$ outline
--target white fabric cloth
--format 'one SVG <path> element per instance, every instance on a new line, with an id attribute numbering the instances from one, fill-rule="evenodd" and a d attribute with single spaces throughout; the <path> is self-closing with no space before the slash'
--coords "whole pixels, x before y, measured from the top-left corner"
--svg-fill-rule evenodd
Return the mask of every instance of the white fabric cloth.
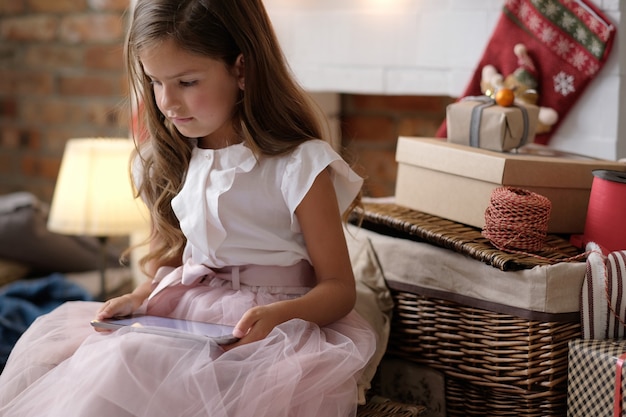
<path id="1" fill-rule="evenodd" d="M 239 416 L 296 417 L 343 417 L 356 415 L 358 396 L 357 384 L 364 368 L 375 352 L 376 337 L 370 325 L 354 311 L 332 324 L 323 327 L 298 319 L 290 320 L 274 328 L 266 338 L 225 352 L 212 341 L 201 342 L 152 334 L 129 328 L 105 335 L 94 333 L 89 324 L 100 304 L 76 302 L 67 303 L 51 313 L 38 319 L 17 343 L 0 378 L 0 416 L 44 416 L 51 417 L 79 416 L 102 417 L 148 416 L 153 417 Z M 160 270 L 155 283 L 157 294 L 144 303 L 141 310 L 157 315 L 234 325 L 249 308 L 298 297 L 307 292 L 311 267 L 294 211 L 322 169 L 330 168 L 341 210 L 346 209 L 363 182 L 325 142 L 311 140 L 288 155 L 256 159 L 242 144 L 214 151 L 195 149 L 183 189 L 172 205 L 189 240 L 184 253 L 184 266 Z"/>
<path id="2" fill-rule="evenodd" d="M 371 387 L 371 383 L 374 378 L 387 347 L 391 328 L 391 322 L 394 304 L 390 291 L 386 284 L 385 277 L 370 239 L 365 238 L 361 239 L 350 233 L 346 233 L 346 238 L 357 285 L 357 297 L 355 309 L 372 327 L 377 338 L 376 351 L 364 369 L 359 381 L 359 401 L 364 404 L 367 392 Z"/>
<path id="3" fill-rule="evenodd" d="M 518 271 L 504 271 L 459 253 L 427 243 L 384 235 L 365 229 L 349 226 L 348 231 L 359 239 L 370 239 L 387 281 L 416 286 L 452 294 L 462 295 L 474 299 L 530 311 L 553 314 L 578 312 L 580 308 L 580 293 L 586 270 L 585 262 L 560 263 L 535 267 Z"/>

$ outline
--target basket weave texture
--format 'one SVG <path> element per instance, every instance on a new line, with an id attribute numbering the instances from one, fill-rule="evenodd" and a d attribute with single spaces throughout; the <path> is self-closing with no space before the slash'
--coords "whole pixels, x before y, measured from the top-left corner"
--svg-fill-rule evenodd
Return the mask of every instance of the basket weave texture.
<path id="1" fill-rule="evenodd" d="M 357 417 L 416 417 L 421 415 L 427 408 L 423 406 L 406 404 L 398 402 L 386 398 L 375 396 L 369 399 L 365 405 L 359 406 L 357 414 Z"/>
<path id="2" fill-rule="evenodd" d="M 463 305 L 454 302 L 422 296 L 408 292 L 392 290 L 395 304 L 387 353 L 430 366 L 443 372 L 446 377 L 446 403 L 448 416 L 522 416 L 527 417 L 566 416 L 566 408 L 568 341 L 580 337 L 580 322 L 550 322 L 534 321 Z"/>
<path id="3" fill-rule="evenodd" d="M 504 252 L 494 247 L 488 239 L 482 236 L 479 229 L 391 203 L 372 203 L 368 202 L 363 204 L 363 210 L 359 213 L 362 217 L 364 227 L 387 235 L 425 242 L 438 246 L 450 249 L 505 271 L 527 269 L 540 265 L 547 265 L 557 262 L 562 259 L 579 255 L 581 251 L 566 240 L 557 235 L 547 235 L 543 249 L 534 253 L 540 257 L 521 254 Z"/>
<path id="4" fill-rule="evenodd" d="M 446 381 L 446 409 L 448 417 L 475 416 L 519 416 L 526 417 L 565 416 L 567 412 L 568 341 L 581 336 L 580 321 L 577 317 L 532 320 L 421 294 L 419 287 L 395 286 L 393 282 L 388 282 L 395 303 L 387 354 L 430 366 L 444 373 Z M 546 259 L 500 251 L 481 235 L 479 229 L 388 203 L 365 203 L 362 215 L 363 227 L 387 235 L 425 242 L 453 250 L 505 271 L 525 269 L 557 262 L 564 257 L 576 256 L 581 252 L 560 236 L 548 235 L 546 242 L 547 250 L 537 253 Z"/>

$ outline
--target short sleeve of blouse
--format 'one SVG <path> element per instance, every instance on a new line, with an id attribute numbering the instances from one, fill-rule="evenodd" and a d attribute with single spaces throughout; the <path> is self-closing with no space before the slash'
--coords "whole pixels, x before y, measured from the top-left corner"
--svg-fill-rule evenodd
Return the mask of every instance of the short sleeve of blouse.
<path id="1" fill-rule="evenodd" d="M 290 210 L 292 229 L 300 229 L 294 215 L 296 209 L 310 189 L 315 179 L 325 168 L 330 167 L 331 178 L 335 191 L 341 214 L 347 209 L 358 194 L 363 184 L 363 179 L 354 172 L 338 153 L 336 153 L 328 143 L 321 140 L 310 140 L 300 145 L 291 155 L 287 163 L 281 187 L 281 191 Z"/>

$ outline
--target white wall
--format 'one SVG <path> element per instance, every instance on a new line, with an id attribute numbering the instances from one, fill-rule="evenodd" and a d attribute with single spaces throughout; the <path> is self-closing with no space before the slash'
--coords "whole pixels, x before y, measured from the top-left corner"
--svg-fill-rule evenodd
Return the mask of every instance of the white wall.
<path id="1" fill-rule="evenodd" d="M 500 15 L 503 2 L 498 0 L 264 0 L 291 66 L 301 83 L 311 92 L 329 92 L 400 95 L 446 95 L 457 97 L 463 92 L 480 58 Z M 622 46 L 625 42 L 617 39 L 608 62 L 578 101 L 550 143 L 554 148 L 610 159 L 626 157 L 626 123 L 620 126 L 618 114 L 626 111 L 626 94 L 626 87 L 620 82 L 626 67 L 626 50 Z M 626 36 L 626 22 L 620 24 L 620 0 L 593 0 L 618 27 L 618 37 Z M 626 4 L 623 0 L 621 7 L 626 11 Z"/>

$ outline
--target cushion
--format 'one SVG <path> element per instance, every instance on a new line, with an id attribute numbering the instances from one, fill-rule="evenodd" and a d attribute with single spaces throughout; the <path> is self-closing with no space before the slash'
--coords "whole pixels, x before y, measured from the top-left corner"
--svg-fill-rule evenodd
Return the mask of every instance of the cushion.
<path id="1" fill-rule="evenodd" d="M 27 276 L 29 269 L 26 265 L 21 263 L 9 260 L 4 259 L 0 259 L 0 286 L 19 280 Z"/>
<path id="2" fill-rule="evenodd" d="M 0 196 L 0 258 L 8 259 L 26 265 L 34 271 L 41 273 L 48 272 L 77 272 L 97 269 L 100 261 L 100 250 L 99 241 L 94 237 L 65 235 L 52 232 L 47 229 L 48 206 L 37 199 L 33 194 L 25 192 L 20 192 Z M 117 254 L 108 253 L 107 265 L 119 265 Z"/>

